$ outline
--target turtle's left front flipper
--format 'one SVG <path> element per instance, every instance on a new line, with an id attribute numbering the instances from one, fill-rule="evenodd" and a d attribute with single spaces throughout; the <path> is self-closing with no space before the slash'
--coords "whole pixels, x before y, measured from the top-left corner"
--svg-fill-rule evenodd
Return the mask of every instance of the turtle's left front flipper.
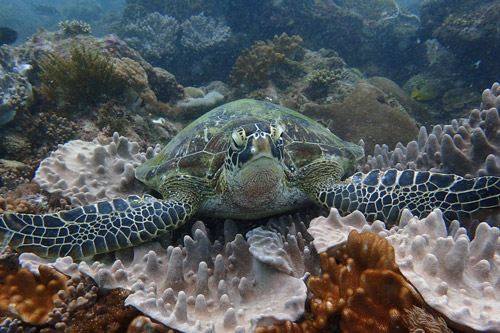
<path id="1" fill-rule="evenodd" d="M 75 259 L 79 259 L 140 244 L 176 228 L 186 222 L 192 215 L 196 209 L 197 200 L 191 200 L 171 198 L 164 200 L 158 200 L 151 196 L 147 195 L 142 197 L 130 196 L 125 199 L 116 199 L 109 201 L 104 201 L 52 214 L 40 215 L 6 213 L 0 216 L 0 244 L 7 245 L 19 252 L 33 252 L 42 257 L 62 257 L 68 255 Z"/>
<path id="2" fill-rule="evenodd" d="M 409 170 L 400 171 L 395 169 L 384 171 L 374 170 L 367 174 L 358 173 L 352 176 L 347 182 L 334 185 L 317 193 L 317 200 L 326 207 L 335 207 L 342 213 L 349 213 L 355 210 L 363 212 L 369 220 L 379 219 L 389 224 L 396 224 L 403 209 L 407 207 L 415 216 L 424 217 L 434 209 L 439 208 L 443 213 L 444 220 L 451 221 L 456 219 L 462 222 L 484 217 L 500 211 L 500 177 L 483 177 L 468 179 L 455 175 Z"/>

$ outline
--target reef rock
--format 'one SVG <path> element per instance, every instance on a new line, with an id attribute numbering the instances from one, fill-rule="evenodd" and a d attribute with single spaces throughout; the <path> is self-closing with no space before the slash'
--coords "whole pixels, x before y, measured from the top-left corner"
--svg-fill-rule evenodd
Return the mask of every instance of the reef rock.
<path id="1" fill-rule="evenodd" d="M 371 152 L 377 142 L 385 142 L 388 146 L 393 147 L 399 142 L 406 143 L 416 138 L 418 134 L 418 129 L 415 122 L 398 101 L 398 100 L 386 94 L 380 89 L 361 79 L 355 86 L 353 91 L 343 102 L 324 105 L 320 105 L 313 103 L 308 103 L 304 105 L 303 113 L 319 121 L 328 127 L 331 131 L 347 141 L 356 142 L 362 139 L 365 143 L 365 151 Z"/>

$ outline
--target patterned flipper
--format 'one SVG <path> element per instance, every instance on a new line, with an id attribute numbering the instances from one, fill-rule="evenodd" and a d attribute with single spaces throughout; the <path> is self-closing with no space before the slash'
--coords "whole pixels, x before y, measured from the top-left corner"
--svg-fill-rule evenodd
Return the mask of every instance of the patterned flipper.
<path id="1" fill-rule="evenodd" d="M 392 169 L 384 172 L 375 169 L 367 174 L 358 173 L 352 176 L 349 182 L 337 185 L 319 194 L 319 200 L 325 207 L 334 207 L 344 214 L 357 210 L 362 211 L 370 222 L 377 219 L 394 225 L 398 220 L 403 209 L 407 207 L 415 216 L 424 217 L 437 207 L 441 210 L 446 221 L 458 220 L 467 221 L 489 215 L 500 211 L 500 177 L 484 177 L 469 179 L 454 175 L 409 170 L 401 171 Z"/>
<path id="2" fill-rule="evenodd" d="M 147 195 L 143 197 L 131 196 L 126 199 L 115 199 L 60 212 L 55 214 L 37 215 L 6 213 L 0 216 L 0 239 L 3 243 L 20 252 L 33 252 L 43 257 L 60 257 L 68 255 L 78 259 L 136 245 L 145 242 L 181 225 L 191 216 L 192 208 L 188 204 L 171 200 L 161 201 Z"/>

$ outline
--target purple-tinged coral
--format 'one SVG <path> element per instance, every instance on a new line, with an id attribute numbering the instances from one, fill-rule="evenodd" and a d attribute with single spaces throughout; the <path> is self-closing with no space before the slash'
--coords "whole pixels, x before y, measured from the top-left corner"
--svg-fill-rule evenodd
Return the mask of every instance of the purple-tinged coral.
<path id="1" fill-rule="evenodd" d="M 436 210 L 424 219 L 415 218 L 407 210 L 403 213 L 398 226 L 385 230 L 382 223 L 369 225 L 362 214 L 353 213 L 344 218 L 339 217 L 337 212 L 332 209 L 329 217 L 320 217 L 312 221 L 308 230 L 315 239 L 313 243 L 319 247 L 318 251 L 323 252 L 341 245 L 347 240 L 347 233 L 354 229 L 364 232 L 374 232 L 388 240 L 395 250 L 396 262 L 404 276 L 412 283 L 423 297 L 426 303 L 450 320 L 449 325 L 459 329 L 489 330 L 496 331 L 500 330 L 500 287 L 498 283 L 500 276 L 500 230 L 485 223 L 478 224 L 475 238 L 470 241 L 464 228 L 459 228 L 459 224 L 456 220 L 447 228 L 440 211 Z"/>
<path id="2" fill-rule="evenodd" d="M 500 176 L 500 160 L 498 156 L 500 145 L 498 138 L 500 137 L 500 119 L 498 109 L 500 102 L 499 94 L 500 90 L 500 85 L 496 82 L 491 89 L 486 89 L 483 93 L 481 110 L 475 108 L 467 119 L 454 120 L 447 126 L 435 125 L 430 133 L 422 126 L 417 140 L 409 142 L 406 146 L 399 144 L 391 152 L 386 145 L 375 147 L 374 154 L 367 157 L 367 163 L 362 168 L 364 172 L 373 169 L 380 169 L 385 170 L 389 168 L 427 170 L 457 174 L 468 177 L 492 175 Z"/>
<path id="3" fill-rule="evenodd" d="M 169 246 L 166 250 L 160 247 L 158 243 L 149 243 L 133 248 L 133 259 L 127 251 L 117 252 L 117 256 L 123 258 L 110 265 L 97 261 L 89 265 L 82 261 L 77 267 L 70 257 L 60 258 L 50 265 L 69 275 L 74 275 L 77 270 L 91 276 L 102 289 L 125 288 L 133 292 L 125 301 L 125 305 L 132 305 L 145 314 L 174 329 L 193 332 L 202 331 L 230 332 L 237 331 L 242 332 L 254 330 L 256 326 L 273 324 L 283 320 L 296 320 L 301 316 L 304 310 L 307 288 L 302 280 L 284 273 L 260 261 L 250 253 L 248 244 L 241 234 L 236 233 L 236 225 L 232 222 L 226 222 L 225 231 L 226 242 L 223 246 L 217 242 L 213 244 L 209 241 L 204 224 L 198 221 L 193 227 L 193 237 L 185 236 L 183 246 Z M 36 268 L 39 264 L 48 262 L 31 254 L 25 254 L 20 259 L 24 266 Z"/>
<path id="4" fill-rule="evenodd" d="M 316 272 L 318 263 L 314 248 L 310 248 L 310 238 L 305 223 L 301 222 L 297 214 L 295 217 L 285 216 L 275 219 L 271 219 L 266 225 L 252 229 L 246 235 L 250 246 L 249 250 L 252 255 L 260 261 L 269 265 L 287 274 L 297 277 L 302 277 L 308 272 Z"/>
<path id="5" fill-rule="evenodd" d="M 144 187 L 135 178 L 135 168 L 153 156 L 159 148 L 154 149 L 150 148 L 146 153 L 141 153 L 137 142 L 131 142 L 115 133 L 112 142 L 107 145 L 102 145 L 96 141 L 90 142 L 74 140 L 62 145 L 40 164 L 34 179 L 43 189 L 55 195 L 70 198 L 73 205 L 80 205 L 92 203 L 98 200 L 120 197 L 126 197 L 133 194 L 142 194 Z"/>

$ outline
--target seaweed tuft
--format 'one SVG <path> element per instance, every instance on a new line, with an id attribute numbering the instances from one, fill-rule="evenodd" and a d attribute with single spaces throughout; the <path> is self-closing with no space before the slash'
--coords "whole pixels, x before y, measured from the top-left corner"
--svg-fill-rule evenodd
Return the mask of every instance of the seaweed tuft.
<path id="1" fill-rule="evenodd" d="M 79 105 L 94 105 L 118 96 L 123 92 L 125 85 L 118 75 L 113 65 L 111 57 L 102 55 L 98 52 L 90 49 L 84 45 L 80 45 L 70 49 L 70 57 L 67 59 L 54 53 L 48 53 L 39 65 L 41 71 L 38 76 L 42 81 L 41 87 L 37 90 L 43 97 L 59 105 L 68 104 L 72 106 Z"/>

